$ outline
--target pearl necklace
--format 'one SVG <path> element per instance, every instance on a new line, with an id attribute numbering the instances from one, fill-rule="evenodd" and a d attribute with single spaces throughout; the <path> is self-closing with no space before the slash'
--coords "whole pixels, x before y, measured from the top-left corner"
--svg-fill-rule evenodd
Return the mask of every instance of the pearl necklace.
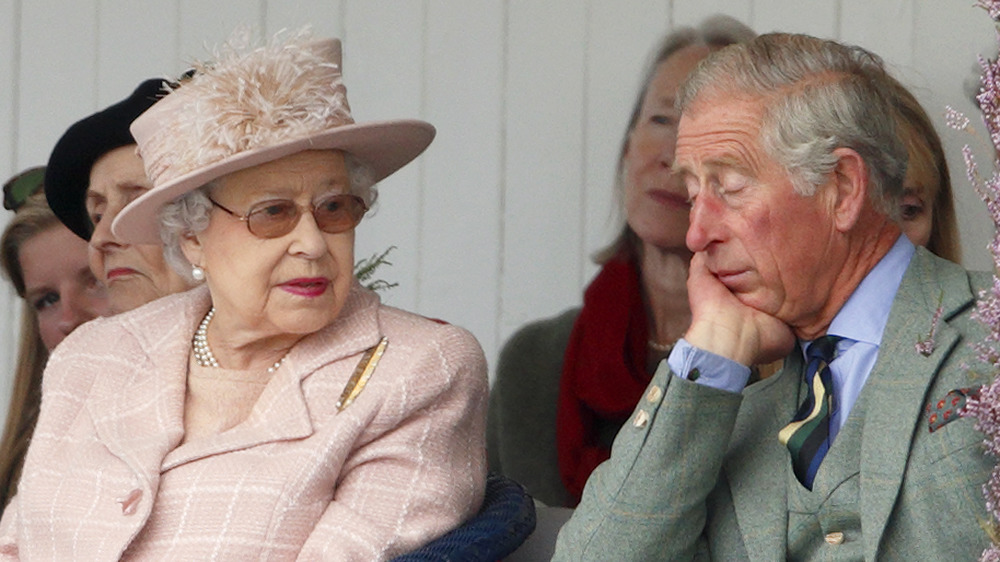
<path id="1" fill-rule="evenodd" d="M 215 311 L 214 305 L 208 312 L 199 325 L 193 337 L 192 344 L 192 351 L 195 359 L 199 366 L 204 367 L 216 368 L 220 366 L 209 345 L 207 338 L 207 329 L 214 315 Z M 280 367 L 287 356 L 287 351 L 284 356 L 267 369 L 267 373 L 273 373 Z"/>

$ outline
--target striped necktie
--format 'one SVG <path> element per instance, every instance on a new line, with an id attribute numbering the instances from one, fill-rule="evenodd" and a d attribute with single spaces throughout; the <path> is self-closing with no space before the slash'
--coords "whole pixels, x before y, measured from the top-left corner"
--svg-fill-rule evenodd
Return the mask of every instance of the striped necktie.
<path id="1" fill-rule="evenodd" d="M 794 473 L 797 478 L 807 489 L 812 490 L 813 481 L 823 458 L 830 447 L 830 420 L 833 404 L 833 390 L 832 375 L 828 365 L 836 356 L 837 343 L 843 338 L 827 335 L 813 341 L 807 352 L 807 364 L 805 380 L 809 388 L 805 401 L 800 406 L 792 421 L 779 432 L 779 440 L 790 450 Z"/>

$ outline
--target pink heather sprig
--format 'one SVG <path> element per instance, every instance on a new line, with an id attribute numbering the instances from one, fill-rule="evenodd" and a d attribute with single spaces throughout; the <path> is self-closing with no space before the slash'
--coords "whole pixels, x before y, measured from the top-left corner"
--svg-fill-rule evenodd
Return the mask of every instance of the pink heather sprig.
<path id="1" fill-rule="evenodd" d="M 996 456 L 1000 457 L 1000 381 L 999 377 L 992 382 L 982 387 L 978 396 L 973 395 L 969 397 L 961 413 L 965 416 L 970 416 L 976 418 L 975 427 L 989 437 L 984 442 L 987 451 Z M 995 501 L 1000 495 L 992 494 L 986 499 L 995 507 L 1000 504 Z M 995 487 L 1000 483 L 994 482 L 990 484 Z M 1000 491 L 998 487 L 996 491 Z"/>
<path id="2" fill-rule="evenodd" d="M 990 17 L 995 21 L 1000 21 L 1000 0 L 977 0 L 974 6 L 982 8 L 987 11 Z"/>
<path id="3" fill-rule="evenodd" d="M 987 337 L 974 345 L 978 359 L 988 367 L 993 380 L 980 389 L 979 395 L 970 396 L 960 414 L 974 418 L 976 429 L 982 432 L 987 453 L 1000 460 L 1000 351 L 1000 247 L 1000 160 L 996 159 L 1000 151 L 1000 62 L 978 56 L 981 72 L 981 85 L 976 101 L 982 113 L 983 121 L 990 140 L 993 170 L 988 180 L 981 175 L 971 149 L 967 145 L 962 149 L 969 180 L 985 204 L 995 228 L 990 248 L 995 267 L 992 285 L 981 293 L 972 316 L 987 329 Z M 989 480 L 982 486 L 986 507 L 992 518 L 984 526 L 991 540 L 991 546 L 981 554 L 981 562 L 1000 562 L 1000 471 L 1000 464 L 995 464 Z M 947 122 L 953 128 L 972 132 L 968 120 L 960 113 L 948 107 Z M 993 21 L 1000 23 L 1000 0 L 977 0 L 975 5 L 986 10 Z M 1000 46 L 1000 24 L 995 38 Z"/>
<path id="4" fill-rule="evenodd" d="M 959 414 L 976 419 L 975 428 L 986 436 L 984 443 L 988 453 L 1000 459 L 1000 378 L 996 378 L 993 382 L 983 387 L 978 396 L 971 396 Z M 1000 466 L 995 465 L 988 481 L 982 486 L 987 511 L 991 514 L 993 523 L 985 528 L 991 539 L 991 545 L 980 557 L 981 562 L 995 561 L 1000 562 L 1000 540 L 995 523 L 1000 517 Z"/>
<path id="5" fill-rule="evenodd" d="M 958 131 L 963 131 L 972 132 L 969 119 L 962 112 L 955 109 L 951 106 L 947 104 L 945 116 L 947 126 Z"/>
<path id="6" fill-rule="evenodd" d="M 983 115 L 984 122 L 994 146 L 1000 146 L 1000 98 L 998 94 L 1000 90 L 1000 75 L 1000 68 L 997 61 L 978 56 L 978 61 L 982 70 L 980 91 L 976 97 L 977 102 Z M 1000 43 L 1000 31 L 998 31 L 998 43 Z"/>

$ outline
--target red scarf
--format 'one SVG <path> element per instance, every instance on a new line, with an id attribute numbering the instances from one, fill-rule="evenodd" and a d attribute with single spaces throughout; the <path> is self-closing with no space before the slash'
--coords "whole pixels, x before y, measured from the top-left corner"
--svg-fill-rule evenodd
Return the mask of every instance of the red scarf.
<path id="1" fill-rule="evenodd" d="M 621 424 L 626 420 L 640 399 L 650 379 L 646 369 L 648 327 L 640 289 L 638 267 L 634 260 L 617 257 L 606 263 L 585 292 L 583 307 L 574 325 L 565 354 L 558 401 L 557 422 L 557 445 L 560 473 L 565 486 L 578 504 L 585 483 L 593 469 L 610 456 L 610 449 L 597 442 L 596 422 L 603 420 Z"/>

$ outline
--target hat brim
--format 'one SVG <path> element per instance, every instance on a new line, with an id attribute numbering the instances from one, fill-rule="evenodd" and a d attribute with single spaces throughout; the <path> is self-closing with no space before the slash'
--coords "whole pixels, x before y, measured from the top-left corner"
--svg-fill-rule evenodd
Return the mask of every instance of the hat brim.
<path id="1" fill-rule="evenodd" d="M 394 120 L 340 126 L 305 138 L 294 139 L 266 147 L 243 152 L 176 178 L 154 188 L 137 198 L 123 209 L 112 223 L 112 231 L 119 240 L 135 244 L 160 244 L 159 227 L 159 213 L 163 205 L 222 176 L 269 162 L 307 150 L 341 150 L 354 156 L 369 166 L 376 182 L 392 174 L 420 155 L 435 137 L 435 128 L 427 122 L 416 120 Z"/>

